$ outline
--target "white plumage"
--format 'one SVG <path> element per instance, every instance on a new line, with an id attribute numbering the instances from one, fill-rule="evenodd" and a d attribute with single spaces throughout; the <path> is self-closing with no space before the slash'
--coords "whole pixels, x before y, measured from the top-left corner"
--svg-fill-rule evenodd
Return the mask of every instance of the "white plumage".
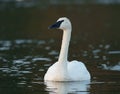
<path id="1" fill-rule="evenodd" d="M 61 17 L 63 18 L 59 18 L 56 23 L 49 27 L 51 28 L 55 28 L 62 29 L 63 31 L 63 36 L 61 49 L 58 61 L 51 66 L 50 66 L 45 75 L 44 78 L 45 81 L 75 81 L 90 80 L 91 77 L 90 74 L 84 64 L 84 63 L 74 60 L 70 62 L 67 60 L 68 54 L 69 44 L 71 36 L 71 32 L 72 28 L 71 23 L 69 19 L 65 17 Z"/>

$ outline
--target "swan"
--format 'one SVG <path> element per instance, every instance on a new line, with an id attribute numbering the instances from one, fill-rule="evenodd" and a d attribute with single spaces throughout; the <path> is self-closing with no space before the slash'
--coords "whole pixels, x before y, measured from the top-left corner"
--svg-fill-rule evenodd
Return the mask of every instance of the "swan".
<path id="1" fill-rule="evenodd" d="M 67 58 L 68 58 L 68 52 L 69 46 L 71 35 L 72 28 L 70 20 L 66 17 L 62 17 L 58 19 L 55 24 L 52 25 L 48 28 L 52 29 L 54 28 L 63 30 L 63 35 L 61 48 L 59 56 L 58 61 L 48 68 L 48 69 L 44 77 L 44 80 L 47 81 L 75 81 L 90 80 L 91 77 L 89 72 L 85 66 L 84 63 L 83 63 L 79 61 L 74 60 L 70 62 Z"/>

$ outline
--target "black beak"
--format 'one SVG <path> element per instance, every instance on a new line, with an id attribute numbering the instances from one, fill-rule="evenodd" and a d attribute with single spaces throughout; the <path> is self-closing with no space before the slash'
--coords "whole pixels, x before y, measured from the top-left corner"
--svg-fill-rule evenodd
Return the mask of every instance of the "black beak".
<path id="1" fill-rule="evenodd" d="M 55 29 L 59 28 L 61 24 L 64 20 L 60 20 L 62 21 L 58 21 L 54 24 L 48 27 L 50 29 L 54 29 L 55 27 Z"/>

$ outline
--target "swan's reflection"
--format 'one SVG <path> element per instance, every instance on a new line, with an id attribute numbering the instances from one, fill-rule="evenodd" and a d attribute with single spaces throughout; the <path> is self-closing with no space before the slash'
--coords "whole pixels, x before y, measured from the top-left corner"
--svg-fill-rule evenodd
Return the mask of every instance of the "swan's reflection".
<path id="1" fill-rule="evenodd" d="M 46 90 L 49 91 L 49 94 L 66 94 L 70 93 L 75 94 L 73 93 L 77 94 L 75 93 L 80 94 L 89 94 L 89 90 L 90 86 L 89 83 L 90 85 L 90 81 L 82 81 L 80 82 L 45 82 L 46 86 Z"/>

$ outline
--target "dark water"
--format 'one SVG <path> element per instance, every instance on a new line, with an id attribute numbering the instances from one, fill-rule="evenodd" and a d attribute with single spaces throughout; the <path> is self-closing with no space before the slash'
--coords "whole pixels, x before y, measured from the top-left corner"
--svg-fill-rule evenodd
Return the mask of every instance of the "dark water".
<path id="1" fill-rule="evenodd" d="M 45 3 L 45 6 L 31 2 L 33 3 L 3 2 L 1 2 L 0 5 L 0 94 L 119 94 L 120 92 L 120 25 L 120 5 L 112 3 L 112 4 L 70 4 L 51 4 Z M 70 18 L 73 25 L 73 29 L 71 42 L 69 52 L 69 60 L 76 60 L 83 61 L 92 75 L 92 78 L 90 82 L 86 81 L 78 82 L 71 82 L 45 83 L 43 80 L 44 75 L 47 70 L 49 66 L 56 62 L 58 57 L 61 43 L 62 32 L 58 30 L 48 30 L 47 27 L 51 24 L 55 22 L 60 16 L 66 16 Z"/>

